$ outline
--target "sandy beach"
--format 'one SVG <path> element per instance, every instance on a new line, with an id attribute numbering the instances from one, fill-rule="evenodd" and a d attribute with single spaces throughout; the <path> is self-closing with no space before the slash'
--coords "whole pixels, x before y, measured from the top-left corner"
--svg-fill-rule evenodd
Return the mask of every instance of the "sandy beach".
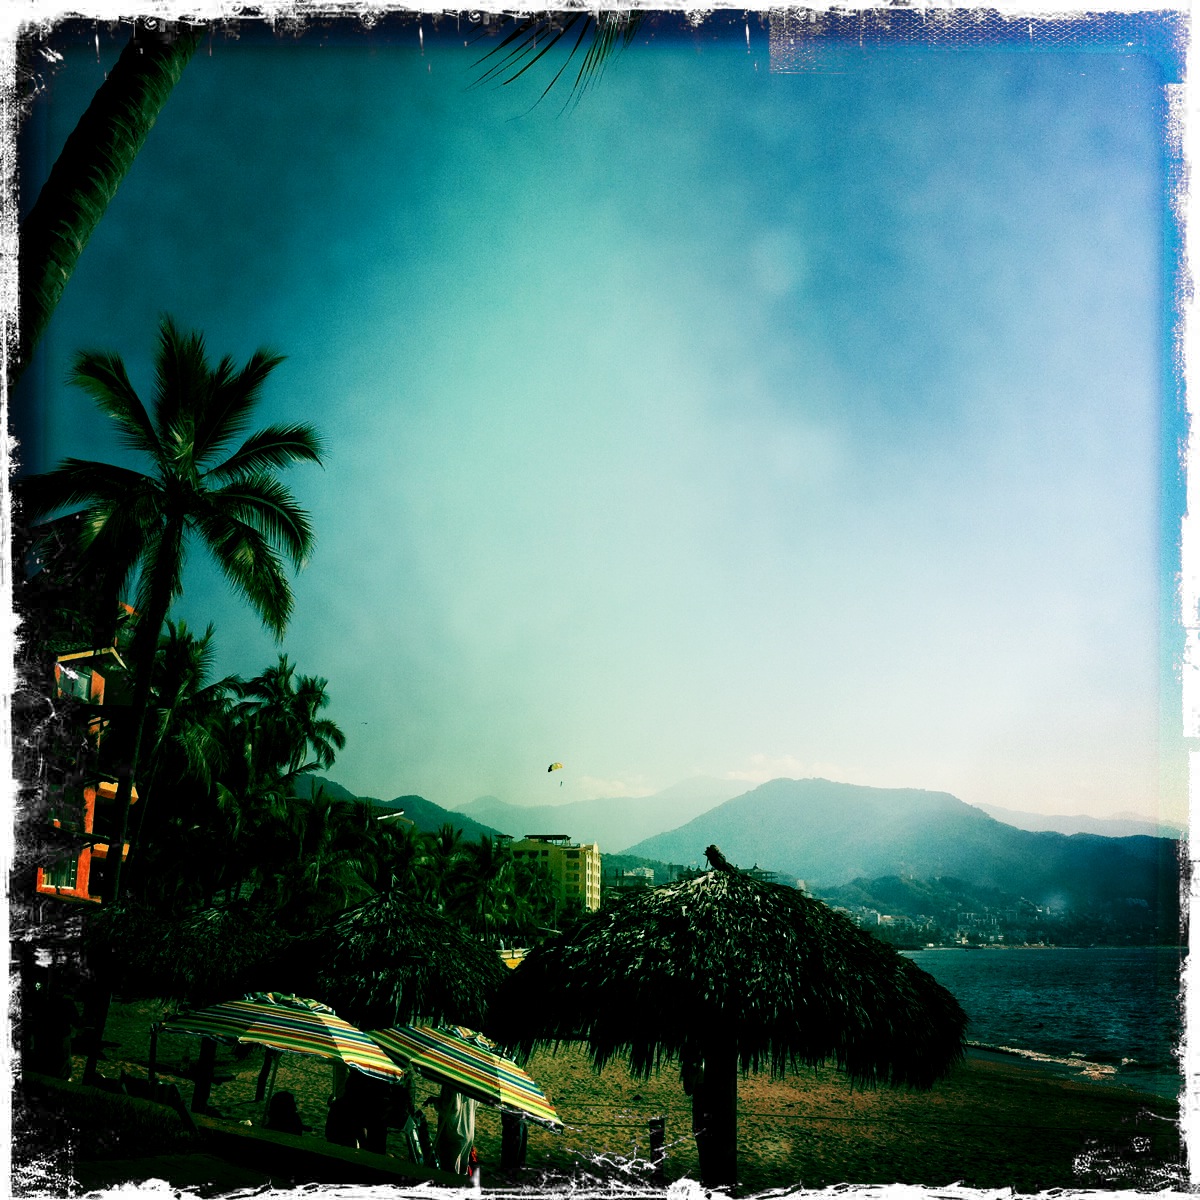
<path id="1" fill-rule="evenodd" d="M 1131 1090 L 1057 1077 L 1033 1065 L 975 1053 L 929 1092 L 852 1089 L 846 1079 L 828 1066 L 773 1080 L 766 1074 L 748 1077 L 739 1083 L 739 1174 L 742 1194 L 798 1184 L 816 1189 L 839 1183 L 961 1185 L 1035 1192 L 1055 1188 L 1184 1188 L 1186 1177 L 1175 1103 Z M 531 1126 L 527 1166 L 521 1171 L 501 1171 L 499 1114 L 480 1107 L 476 1135 L 484 1188 L 536 1187 L 590 1180 L 650 1184 L 648 1120 L 666 1117 L 666 1181 L 698 1177 L 690 1107 L 671 1064 L 646 1081 L 634 1079 L 620 1062 L 595 1072 L 580 1046 L 535 1054 L 527 1068 L 551 1098 L 566 1126 L 559 1134 Z M 140 1178 L 165 1178 L 179 1188 L 212 1182 L 211 1194 L 264 1182 L 265 1178 L 201 1154 L 119 1159 L 94 1154 L 73 1163 L 74 1178 L 85 1190 Z M 252 1099 L 263 1052 L 255 1048 L 239 1060 L 229 1047 L 220 1047 L 211 1104 L 230 1122 L 261 1121 L 263 1108 Z M 108 1050 L 102 1073 L 145 1075 L 155 1004 L 114 1005 L 107 1036 L 121 1044 Z M 322 1137 L 332 1073 L 324 1060 L 284 1055 L 275 1088 L 293 1092 L 314 1140 Z M 190 1100 L 190 1072 L 199 1049 L 200 1039 L 166 1034 L 159 1040 L 159 1069 Z M 404 1158 L 403 1141 L 393 1132 L 388 1152 Z M 422 1083 L 421 1096 L 435 1094 L 435 1084 Z M 74 1079 L 80 1079 L 84 1060 L 76 1057 Z"/>

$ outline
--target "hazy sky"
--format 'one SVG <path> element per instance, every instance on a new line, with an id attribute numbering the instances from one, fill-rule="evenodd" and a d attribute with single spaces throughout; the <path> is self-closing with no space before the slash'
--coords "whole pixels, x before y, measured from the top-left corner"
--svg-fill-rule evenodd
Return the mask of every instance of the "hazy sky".
<path id="1" fill-rule="evenodd" d="M 205 332 L 214 356 L 272 346 L 288 356 L 270 384 L 260 420 L 311 419 L 326 435 L 327 468 L 294 468 L 285 479 L 314 517 L 318 550 L 295 584 L 296 614 L 282 647 L 306 673 L 325 675 L 348 745 L 331 775 L 352 790 L 385 797 L 413 791 L 450 806 L 489 792 L 519 804 L 651 791 L 698 773 L 756 783 L 779 774 L 948 790 L 965 800 L 1026 810 L 1185 816 L 1172 612 L 1178 499 L 1168 358 L 1163 78 L 1151 57 L 1107 51 L 828 49 L 810 72 L 771 73 L 765 25 L 652 38 L 627 50 L 576 108 L 560 114 L 567 90 L 526 112 L 545 83 L 468 90 L 475 56 L 450 24 L 392 36 L 214 39 L 190 64 L 72 278 L 25 392 L 40 404 L 42 433 L 25 424 L 29 464 L 42 469 L 67 454 L 125 460 L 103 420 L 62 381 L 76 348 L 119 350 L 144 394 L 159 313 Z M 120 41 L 67 43 L 30 131 L 24 168 L 37 181 L 116 56 Z M 277 649 L 196 548 L 176 616 L 217 627 L 221 671 L 258 672 Z"/>

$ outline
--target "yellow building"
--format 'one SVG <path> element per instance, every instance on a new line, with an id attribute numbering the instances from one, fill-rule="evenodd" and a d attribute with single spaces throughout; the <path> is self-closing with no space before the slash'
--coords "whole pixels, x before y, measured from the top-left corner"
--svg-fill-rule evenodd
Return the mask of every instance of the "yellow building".
<path id="1" fill-rule="evenodd" d="M 523 839 L 514 842 L 511 847 L 514 857 L 539 861 L 557 887 L 560 899 L 577 899 L 586 911 L 596 911 L 600 905 L 600 886 L 601 874 L 599 846 L 595 843 L 574 843 L 567 834 L 527 834 Z"/>

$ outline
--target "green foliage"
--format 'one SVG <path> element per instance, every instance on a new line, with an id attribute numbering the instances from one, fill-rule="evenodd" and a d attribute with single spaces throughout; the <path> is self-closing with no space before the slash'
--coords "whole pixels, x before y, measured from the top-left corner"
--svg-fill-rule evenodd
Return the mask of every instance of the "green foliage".
<path id="1" fill-rule="evenodd" d="M 577 56 L 590 35 L 590 41 L 582 56 L 564 106 L 578 100 L 602 75 L 605 67 L 617 50 L 631 45 L 645 17 L 643 12 L 606 10 L 581 11 L 511 17 L 513 29 L 475 65 L 489 64 L 476 83 L 498 82 L 506 86 L 516 81 L 548 55 L 552 56 L 561 41 L 568 50 L 558 69 L 539 96 L 539 102 L 552 90 Z"/>
<path id="2" fill-rule="evenodd" d="M 250 989 L 271 985 L 274 969 L 293 939 L 267 906 L 238 902 L 175 915 L 159 907 L 136 903 L 127 899 L 87 915 L 83 944 L 102 979 L 118 994 L 130 999 L 160 998 L 199 1007 L 236 997 Z"/>
<path id="3" fill-rule="evenodd" d="M 67 141 L 20 230 L 20 327 L 19 370 L 24 368 L 82 252 L 145 141 L 162 108 L 199 43 L 201 31 L 149 21 L 137 25 L 136 32 Z"/>

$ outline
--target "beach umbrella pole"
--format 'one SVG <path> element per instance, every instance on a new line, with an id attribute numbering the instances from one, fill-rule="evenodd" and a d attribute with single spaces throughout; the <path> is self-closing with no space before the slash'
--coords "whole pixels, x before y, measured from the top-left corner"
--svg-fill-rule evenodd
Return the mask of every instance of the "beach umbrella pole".
<path id="1" fill-rule="evenodd" d="M 260 1103 L 266 1094 L 267 1085 L 273 1063 L 277 1057 L 276 1051 L 266 1047 L 264 1054 L 264 1059 L 256 1083 L 255 1100 Z"/>
<path id="2" fill-rule="evenodd" d="M 274 1090 L 276 1075 L 280 1057 L 278 1053 L 273 1053 L 268 1083 L 267 1085 L 263 1113 L 263 1120 L 265 1124 L 269 1114 L 270 1103 Z"/>
<path id="3" fill-rule="evenodd" d="M 215 1071 L 216 1043 L 213 1038 L 203 1036 L 196 1071 L 196 1079 L 191 1108 L 192 1112 L 201 1112 L 207 1108 Z"/>

